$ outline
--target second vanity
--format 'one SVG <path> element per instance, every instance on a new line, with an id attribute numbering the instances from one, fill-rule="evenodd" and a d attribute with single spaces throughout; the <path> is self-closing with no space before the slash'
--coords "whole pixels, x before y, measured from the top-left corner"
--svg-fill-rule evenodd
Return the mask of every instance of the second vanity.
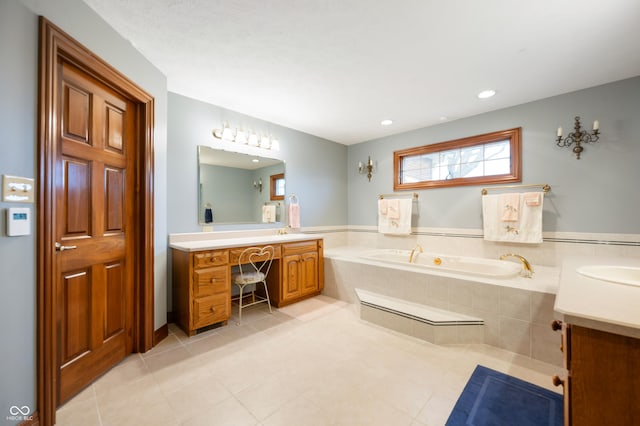
<path id="1" fill-rule="evenodd" d="M 173 315 L 176 324 L 191 337 L 198 329 L 219 323 L 226 323 L 231 316 L 231 268 L 237 265 L 240 254 L 245 248 L 252 247 L 274 246 L 275 251 L 274 260 L 267 279 L 267 284 L 272 306 L 281 307 L 320 294 L 324 285 L 323 238 L 302 234 L 236 236 L 231 233 L 210 239 L 204 234 L 179 235 L 170 239 L 172 254 Z"/>
<path id="2" fill-rule="evenodd" d="M 640 424 L 640 286 L 629 284 L 634 281 L 623 279 L 631 273 L 638 274 L 638 259 L 606 259 L 581 257 L 567 260 L 562 269 L 560 285 L 554 309 L 561 315 L 562 322 L 555 320 L 552 326 L 555 330 L 562 331 L 562 348 L 567 375 L 562 379 L 556 375 L 553 383 L 564 386 L 565 425 L 623 425 Z M 599 271 L 618 270 L 625 274 L 611 274 L 610 281 L 605 274 L 601 276 L 581 273 L 590 270 Z"/>

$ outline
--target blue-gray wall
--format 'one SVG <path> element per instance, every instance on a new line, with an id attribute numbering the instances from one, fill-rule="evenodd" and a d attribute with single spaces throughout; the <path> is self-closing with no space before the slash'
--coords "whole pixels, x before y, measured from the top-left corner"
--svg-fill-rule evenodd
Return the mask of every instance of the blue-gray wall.
<path id="1" fill-rule="evenodd" d="M 603 233 L 640 233 L 640 192 L 637 188 L 640 176 L 640 77 L 617 82 L 450 122 L 350 146 L 348 152 L 348 225 L 376 225 L 377 194 L 393 192 L 393 151 L 401 149 L 425 145 L 511 128 L 522 127 L 523 183 L 549 183 L 553 190 L 544 199 L 543 231 Z M 419 191 L 419 216 L 416 225 L 421 227 L 482 229 L 480 186 L 430 189 Z M 580 160 L 576 160 L 570 149 L 557 147 L 555 141 L 557 127 L 562 126 L 566 133 L 573 128 L 574 116 L 579 116 L 590 131 L 594 120 L 599 119 L 601 134 L 600 141 L 593 145 L 586 145 Z M 358 161 L 366 161 L 369 154 L 378 166 L 370 183 L 365 176 L 357 173 Z"/>
<path id="2" fill-rule="evenodd" d="M 3 62 L 0 71 L 0 174 L 13 175 L 36 178 L 37 127 L 38 47 L 38 15 L 44 16 L 128 77 L 155 98 L 155 290 L 156 296 L 155 322 L 156 328 L 166 323 L 166 127 L 167 101 L 166 78 L 126 41 L 118 35 L 81 0 L 0 0 L 0 56 Z M 35 216 L 32 236 L 6 237 L 4 214 L 7 208 L 22 205 L 0 202 L 1 218 L 0 232 L 0 425 L 17 423 L 7 418 L 11 405 L 28 406 L 35 411 L 36 377 L 36 291 Z M 36 205 L 30 205 L 34 214 Z"/>
<path id="3" fill-rule="evenodd" d="M 343 145 L 189 98 L 169 92 L 168 137 L 168 228 L 170 233 L 195 232 L 202 230 L 197 222 L 197 145 L 214 146 L 215 141 L 211 134 L 213 128 L 219 128 L 226 123 L 230 126 L 271 133 L 280 139 L 280 157 L 286 162 L 286 195 L 295 193 L 299 200 L 301 213 L 301 223 L 302 227 L 325 226 L 341 226 L 347 223 L 347 206 L 345 202 L 347 195 L 347 147 Z M 231 229 L 236 227 L 217 226 L 214 222 L 214 230 Z M 268 181 L 262 179 L 264 183 L 268 186 Z"/>

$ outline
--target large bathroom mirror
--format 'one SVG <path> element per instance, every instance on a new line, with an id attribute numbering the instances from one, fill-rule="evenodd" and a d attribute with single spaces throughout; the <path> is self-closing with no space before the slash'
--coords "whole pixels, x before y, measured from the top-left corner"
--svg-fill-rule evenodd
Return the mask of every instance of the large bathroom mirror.
<path id="1" fill-rule="evenodd" d="M 198 220 L 201 225 L 208 225 L 238 223 L 273 223 L 277 224 L 284 222 L 284 200 L 280 197 L 274 197 L 270 187 L 274 179 L 278 179 L 284 192 L 284 183 L 285 165 L 282 160 L 220 150 L 205 146 L 198 146 L 198 181 L 199 185 L 198 208 Z"/>

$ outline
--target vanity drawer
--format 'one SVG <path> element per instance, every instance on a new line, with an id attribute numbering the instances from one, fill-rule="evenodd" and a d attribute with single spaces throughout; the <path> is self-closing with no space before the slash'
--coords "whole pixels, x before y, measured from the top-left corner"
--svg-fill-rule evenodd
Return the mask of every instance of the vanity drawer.
<path id="1" fill-rule="evenodd" d="M 317 245 L 317 241 L 306 241 L 291 243 L 284 244 L 282 249 L 283 255 L 288 255 L 301 254 L 310 252 L 317 251 L 318 247 Z"/>
<path id="2" fill-rule="evenodd" d="M 194 254 L 194 267 L 195 269 L 213 266 L 217 266 L 226 265 L 229 260 L 229 255 L 228 250 L 212 250 L 214 251 L 201 252 Z"/>
<path id="3" fill-rule="evenodd" d="M 227 320 L 230 316 L 230 307 L 229 296 L 226 294 L 220 294 L 193 299 L 192 323 L 192 328 L 195 329 L 199 328 Z"/>
<path id="4" fill-rule="evenodd" d="M 210 295 L 218 293 L 228 293 L 230 287 L 229 278 L 228 266 L 224 266 L 212 267 L 204 269 L 195 270 L 193 276 L 193 297 L 198 297 Z"/>
<path id="5" fill-rule="evenodd" d="M 237 265 L 239 258 L 241 254 L 247 247 L 243 247 L 241 248 L 235 248 L 230 250 L 230 254 L 229 256 L 231 265 Z M 280 244 L 271 244 L 272 247 L 274 247 L 274 259 L 277 259 L 281 257 L 281 248 Z M 254 247 L 262 248 L 270 245 L 258 245 Z"/>

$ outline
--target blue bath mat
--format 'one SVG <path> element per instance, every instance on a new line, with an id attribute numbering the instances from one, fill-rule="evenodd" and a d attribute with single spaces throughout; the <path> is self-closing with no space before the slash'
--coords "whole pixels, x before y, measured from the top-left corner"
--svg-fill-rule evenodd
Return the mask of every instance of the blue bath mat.
<path id="1" fill-rule="evenodd" d="M 447 421 L 446 426 L 563 426 L 563 399 L 561 395 L 527 382 L 491 369 L 478 365 L 471 376 Z"/>

